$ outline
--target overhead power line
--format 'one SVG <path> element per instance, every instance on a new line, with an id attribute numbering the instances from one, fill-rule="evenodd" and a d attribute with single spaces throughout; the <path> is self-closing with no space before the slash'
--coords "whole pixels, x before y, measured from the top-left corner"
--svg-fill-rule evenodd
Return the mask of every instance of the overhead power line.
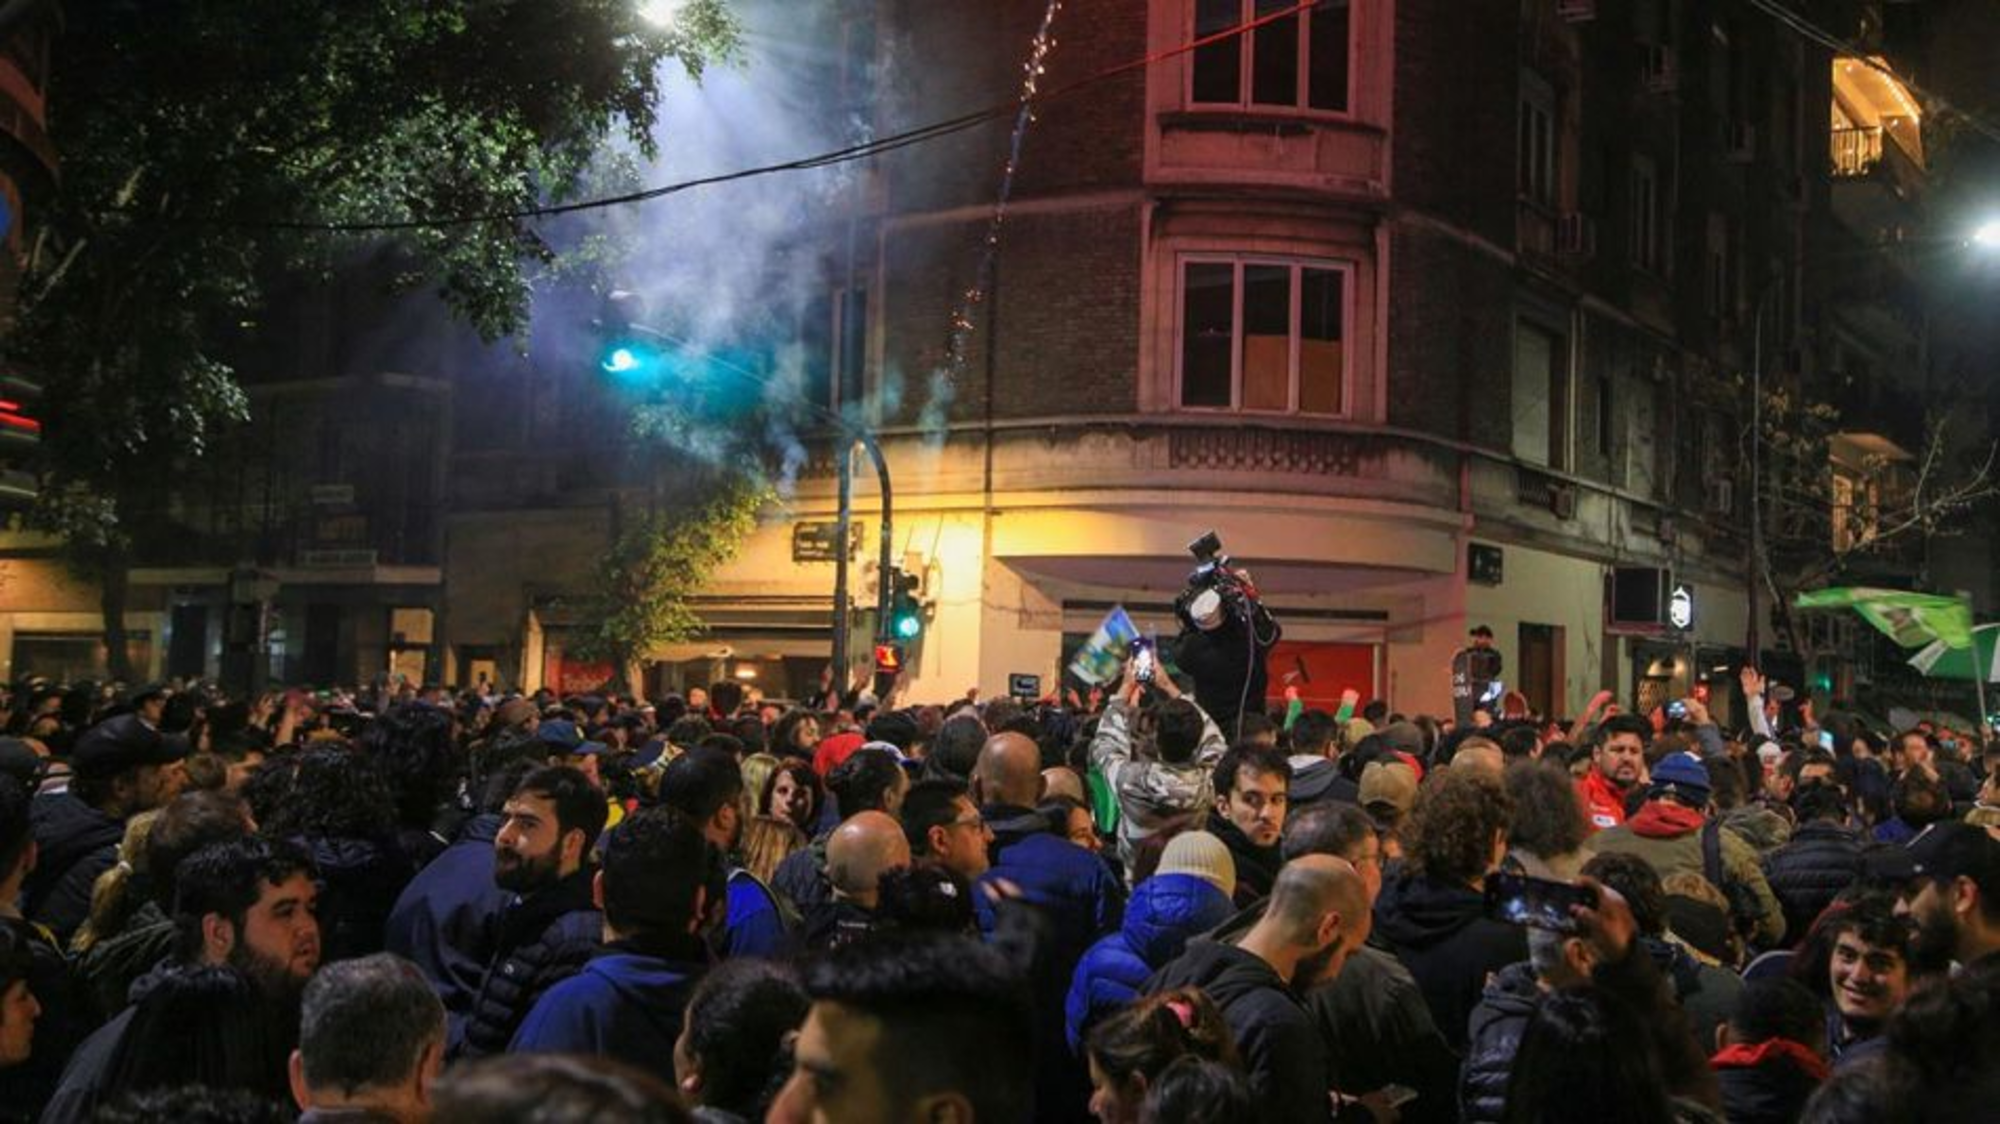
<path id="1" fill-rule="evenodd" d="M 445 228 L 549 217 L 640 203 L 699 188 L 786 172 L 816 169 L 873 157 L 949 136 L 1020 112 L 1022 99 L 1017 95 L 984 108 L 886 137 L 796 159 L 694 178 L 612 196 L 491 212 L 385 220 L 227 220 L 226 225 L 254 228 L 338 233 L 386 232 Z M 1032 100 L 1037 106 L 1064 98 L 1103 82 L 1246 34 L 1314 7 L 1321 0 L 1301 0 L 1292 6 L 1155 53 L 1120 63 L 1036 95 Z"/>

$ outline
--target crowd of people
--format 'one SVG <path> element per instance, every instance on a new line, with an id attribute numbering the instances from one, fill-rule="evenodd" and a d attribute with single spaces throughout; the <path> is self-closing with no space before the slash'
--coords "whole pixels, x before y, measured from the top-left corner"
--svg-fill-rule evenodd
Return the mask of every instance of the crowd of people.
<path id="1" fill-rule="evenodd" d="M 1518 694 L 1484 702 L 1463 725 L 1349 697 L 1333 712 L 1286 697 L 1214 718 L 1194 685 L 1132 669 L 1101 693 L 904 706 L 837 691 L 807 706 L 767 704 L 733 681 L 658 699 L 408 688 L 231 698 L 199 683 L 112 687 L 16 684 L 0 702 L 0 1120 L 83 1121 L 1104 1121 L 1990 1121 L 2000 1094 L 2000 784 L 2000 747 L 1926 724 L 1885 737 L 1846 715 L 1778 705 L 1755 669 L 1742 669 L 1745 729 L 1722 729 L 1699 699 L 1630 714 L 1602 694 L 1575 720 L 1533 714 Z M 1571 896 L 1523 926 L 1497 890 L 1553 884 Z"/>

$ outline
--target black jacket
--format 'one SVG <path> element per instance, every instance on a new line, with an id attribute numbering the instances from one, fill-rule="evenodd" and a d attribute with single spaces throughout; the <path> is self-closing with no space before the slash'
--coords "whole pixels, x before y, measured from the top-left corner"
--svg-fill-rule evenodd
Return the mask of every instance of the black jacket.
<path id="1" fill-rule="evenodd" d="M 137 1005 L 173 974 L 187 969 L 178 960 L 159 964 L 131 985 L 128 1005 L 113 1018 L 82 1041 L 71 1055 L 61 1074 L 60 1082 L 41 1117 L 41 1124 L 83 1124 L 93 1117 L 99 1096 L 109 1082 L 125 1036 L 134 1018 Z"/>
<path id="2" fill-rule="evenodd" d="M 1305 1008 L 1266 960 L 1233 945 L 1197 937 L 1182 955 L 1154 976 L 1144 989 L 1150 994 L 1182 986 L 1199 987 L 1220 1007 L 1233 1035 L 1247 1073 L 1258 1120 L 1294 1122 L 1328 1120 L 1330 1116 L 1329 1084 L 1319 1034 Z"/>
<path id="3" fill-rule="evenodd" d="M 831 886 L 826 875 L 826 847 L 830 833 L 824 833 L 803 848 L 784 858 L 773 872 L 769 884 L 772 889 L 786 896 L 802 916 L 832 898 Z"/>
<path id="4" fill-rule="evenodd" d="M 501 920 L 495 950 L 454 1051 L 458 1057 L 480 1057 L 504 1051 L 535 1002 L 552 986 L 574 975 L 597 953 L 602 937 L 602 915 L 592 904 L 591 885 L 595 869 L 586 866 L 558 883 L 510 905 Z"/>
<path id="5" fill-rule="evenodd" d="M 42 929 L 26 921 L 0 920 L 0 924 L 12 929 L 30 954 L 27 980 L 29 991 L 42 1010 L 35 1022 L 31 1056 L 20 1064 L 0 1070 L 0 1121 L 35 1119 L 54 1091 L 69 1055 L 97 1024 L 63 953 Z"/>
<path id="6" fill-rule="evenodd" d="M 415 873 L 406 854 L 393 838 L 373 839 L 315 837 L 297 840 L 310 852 L 317 866 L 322 887 L 317 912 L 321 931 L 323 963 L 353 958 L 383 951 L 386 925 L 400 895 Z"/>
<path id="7" fill-rule="evenodd" d="M 1437 1027 L 1454 1050 L 1464 1051 L 1470 1013 L 1480 1003 L 1488 975 L 1528 957 L 1525 930 L 1486 918 L 1482 894 L 1468 887 L 1438 883 L 1408 873 L 1385 885 L 1374 907 L 1376 929 L 1414 977 L 1428 1004 Z"/>
<path id="8" fill-rule="evenodd" d="M 1803 938 L 1818 915 L 1862 873 L 1864 847 L 1858 832 L 1828 820 L 1818 820 L 1798 826 L 1789 842 L 1764 855 L 1762 864 L 1766 879 L 1782 907 L 1787 932 L 1795 941 Z"/>
<path id="9" fill-rule="evenodd" d="M 1269 896 L 1282 863 L 1281 846 L 1258 847 L 1233 822 L 1219 814 L 1210 816 L 1206 829 L 1222 841 L 1230 852 L 1235 864 L 1236 884 L 1234 903 L 1239 909 L 1245 908 Z"/>
<path id="10" fill-rule="evenodd" d="M 95 944 L 75 959 L 75 973 L 96 1022 L 107 1020 L 126 1006 L 133 983 L 172 956 L 179 938 L 175 925 L 155 901 L 144 901 L 115 936 Z"/>
<path id="11" fill-rule="evenodd" d="M 1182 632 L 1175 644 L 1175 665 L 1193 680 L 1195 701 L 1232 743 L 1237 738 L 1240 714 L 1263 711 L 1268 687 L 1267 656 L 1282 634 L 1280 627 L 1261 607 L 1253 612 L 1257 633 L 1254 642 L 1247 625 L 1234 613 L 1227 613 L 1225 622 L 1211 633 L 1189 628 Z"/>
<path id="12" fill-rule="evenodd" d="M 35 797 L 30 806 L 31 829 L 38 848 L 37 865 L 24 882 L 22 907 L 24 915 L 48 928 L 63 946 L 88 917 L 92 890 L 97 877 L 115 864 L 125 825 L 123 821 L 98 811 L 68 792 Z"/>
<path id="13" fill-rule="evenodd" d="M 483 814 L 468 823 L 462 836 L 411 880 L 388 914 L 384 948 L 415 962 L 436 989 L 446 1009 L 450 1040 L 459 1041 L 498 941 L 499 924 L 514 896 L 494 884 L 494 839 L 501 821 L 499 814 Z"/>
<path id="14" fill-rule="evenodd" d="M 1440 1124 L 1456 1120 L 1454 1090 L 1459 1061 L 1436 1026 L 1422 993 L 1406 968 L 1391 953 L 1370 943 L 1352 953 L 1334 982 L 1310 990 L 1306 1002 L 1320 1032 L 1332 1087 L 1350 1096 L 1368 1093 L 1395 1084 L 1417 1092 L 1417 1098 L 1400 1106 L 1399 1120 L 1406 1124 Z"/>
<path id="15" fill-rule="evenodd" d="M 1327 802 L 1335 802 L 1358 805 L 1359 801 L 1358 783 L 1342 774 L 1337 760 L 1325 759 L 1312 762 L 1294 770 L 1288 791 L 1288 800 L 1294 810 L 1306 805 Z"/>
<path id="16" fill-rule="evenodd" d="M 1540 1003 L 1542 993 L 1530 963 L 1524 962 L 1503 968 L 1486 987 L 1482 1000 L 1470 1016 L 1467 1047 L 1460 1071 L 1459 1090 L 1460 1119 L 1468 1124 L 1501 1121 L 1505 1115 L 1505 1096 L 1510 1073 L 1530 1018 Z"/>
<path id="17" fill-rule="evenodd" d="M 1721 1093 L 1724 1115 L 1730 1124 L 1794 1124 L 1799 1118 L 1806 1102 L 1819 1087 L 1821 1080 L 1786 1057 L 1774 1057 L 1755 1065 L 1715 1065 L 1716 1074 Z"/>

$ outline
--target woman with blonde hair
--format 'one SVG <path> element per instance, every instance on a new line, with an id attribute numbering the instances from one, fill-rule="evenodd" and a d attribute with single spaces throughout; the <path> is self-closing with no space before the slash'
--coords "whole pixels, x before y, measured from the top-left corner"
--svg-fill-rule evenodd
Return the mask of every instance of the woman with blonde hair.
<path id="1" fill-rule="evenodd" d="M 152 809 L 134 815 L 127 821 L 116 864 L 99 875 L 93 885 L 89 914 L 85 922 L 71 938 L 71 955 L 82 955 L 95 945 L 120 934 L 145 900 L 145 892 L 133 889 L 134 880 L 142 881 L 149 875 L 147 838 L 161 809 Z"/>
<path id="2" fill-rule="evenodd" d="M 765 810 L 759 806 L 769 779 L 780 763 L 778 758 L 770 753 L 758 752 L 747 756 L 742 760 L 741 770 L 743 781 L 741 816 L 746 823 Z"/>
<path id="3" fill-rule="evenodd" d="M 782 860 L 808 846 L 808 839 L 790 820 L 779 816 L 756 815 L 746 819 L 740 842 L 743 867 L 764 883 L 768 884 Z"/>

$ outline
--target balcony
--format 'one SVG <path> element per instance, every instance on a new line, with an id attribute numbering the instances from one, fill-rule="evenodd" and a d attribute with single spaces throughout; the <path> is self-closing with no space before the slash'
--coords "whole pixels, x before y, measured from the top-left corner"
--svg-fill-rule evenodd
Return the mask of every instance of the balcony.
<path id="1" fill-rule="evenodd" d="M 1831 157 L 1834 177 L 1839 178 L 1852 178 L 1866 176 L 1872 173 L 1883 156 L 1883 130 L 1879 127 L 1834 128 L 1831 133 Z"/>

